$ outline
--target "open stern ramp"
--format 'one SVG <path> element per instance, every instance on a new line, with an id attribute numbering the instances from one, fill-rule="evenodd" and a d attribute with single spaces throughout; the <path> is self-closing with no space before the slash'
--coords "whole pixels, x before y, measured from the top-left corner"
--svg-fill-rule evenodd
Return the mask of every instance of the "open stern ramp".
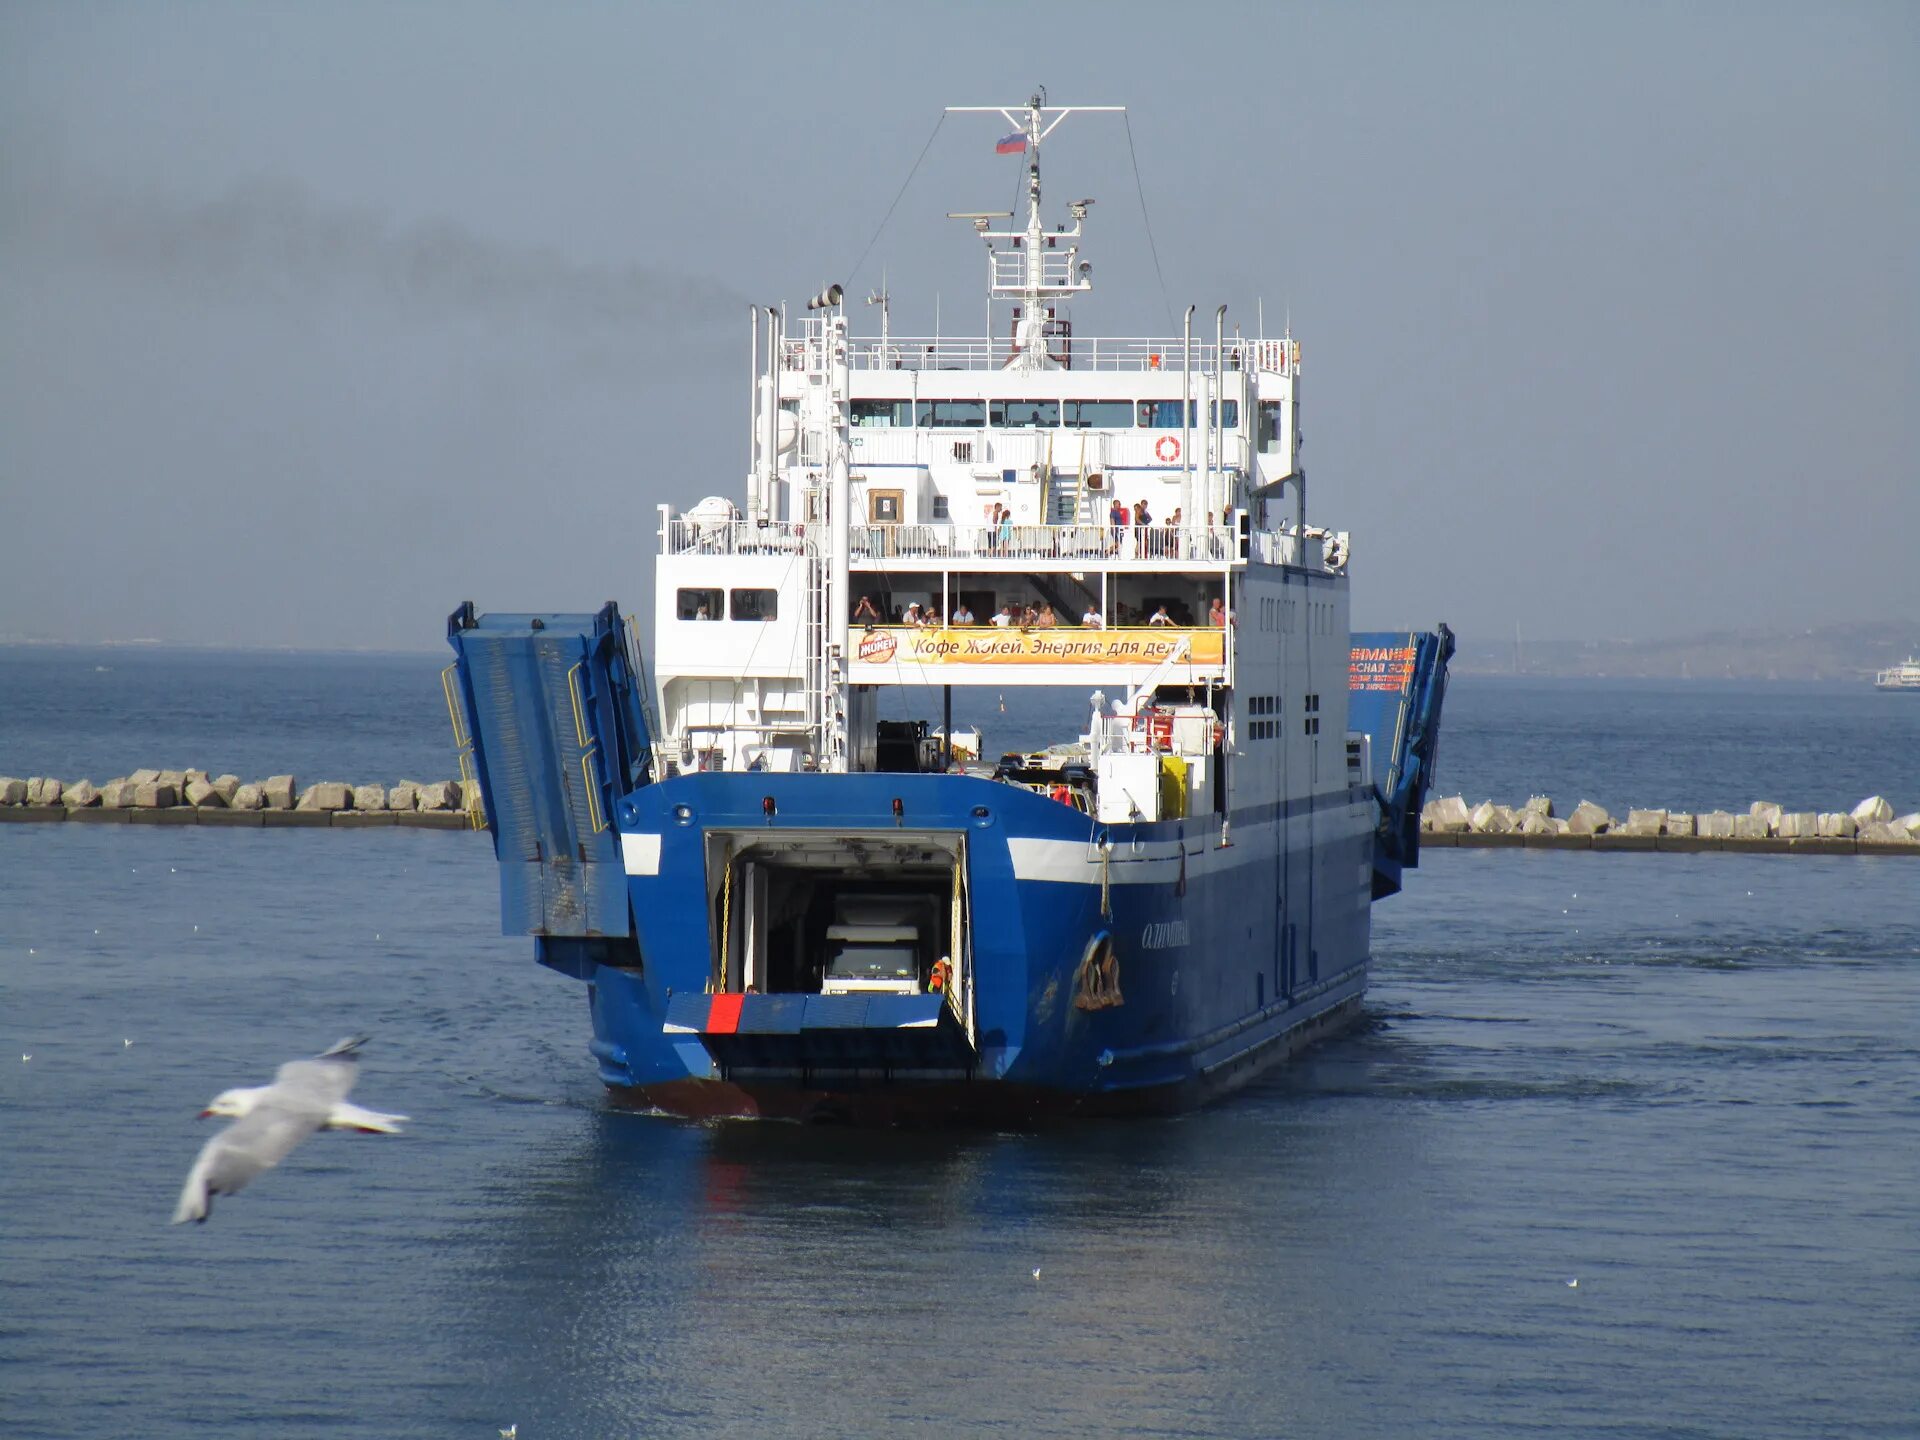
<path id="1" fill-rule="evenodd" d="M 809 1084 L 949 1080 L 971 1077 L 977 1057 L 955 1006 L 944 995 L 713 995 L 683 994 L 670 999 L 663 1029 L 670 1038 L 697 1038 L 726 1078 L 737 1082 L 761 1079 Z"/>
<path id="2" fill-rule="evenodd" d="M 503 933 L 548 936 L 627 936 L 631 931 L 627 883 L 612 813 L 616 801 L 649 780 L 651 751 L 642 698 L 618 609 L 610 602 L 595 614 L 478 614 L 467 601 L 448 620 L 465 735 L 455 737 L 464 747 L 470 744 L 501 873 Z"/>
<path id="3" fill-rule="evenodd" d="M 1351 730 L 1368 736 L 1373 759 L 1372 776 L 1381 811 L 1374 852 L 1373 899 L 1399 892 L 1402 870 L 1418 865 L 1420 813 L 1434 776 L 1449 661 L 1456 647 L 1452 631 L 1443 623 L 1433 632 L 1355 632 L 1350 636 L 1349 723 Z"/>

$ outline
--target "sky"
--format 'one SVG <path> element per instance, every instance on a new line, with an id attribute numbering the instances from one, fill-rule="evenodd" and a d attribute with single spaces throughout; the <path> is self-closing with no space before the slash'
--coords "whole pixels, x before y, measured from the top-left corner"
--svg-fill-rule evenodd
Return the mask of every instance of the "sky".
<path id="1" fill-rule="evenodd" d="M 434 648 L 459 600 L 495 610 L 649 607 L 658 505 L 745 492 L 749 305 L 888 286 L 895 332 L 978 332 L 985 276 L 978 241 L 946 211 L 1008 208 L 1021 162 L 992 153 L 1003 123 L 941 106 L 1020 103 L 1040 83 L 1053 104 L 1128 105 L 1129 117 L 1074 116 L 1044 148 L 1049 199 L 1095 197 L 1086 247 L 1097 289 L 1073 310 L 1077 334 L 1176 334 L 1183 309 L 1300 339 L 1310 519 L 1352 533 L 1355 626 L 1451 625 L 1480 638 L 1643 639 L 1920 616 L 1920 7 L 1909 3 L 1483 3 L 874 5 L 0 4 L 0 638 L 393 649 Z"/>

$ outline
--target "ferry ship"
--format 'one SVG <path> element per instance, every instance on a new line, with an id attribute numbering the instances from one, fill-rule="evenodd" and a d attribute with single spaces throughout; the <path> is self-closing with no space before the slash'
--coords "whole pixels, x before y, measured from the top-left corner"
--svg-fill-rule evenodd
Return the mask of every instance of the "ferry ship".
<path id="1" fill-rule="evenodd" d="M 1878 671 L 1875 680 L 1876 689 L 1884 691 L 1909 691 L 1920 693 L 1920 658 L 1909 656 L 1903 663 Z"/>
<path id="2" fill-rule="evenodd" d="M 450 617 L 447 693 L 463 770 L 495 840 L 505 933 L 531 935 L 539 962 L 585 983 L 599 1072 L 618 1102 L 679 1115 L 868 1120 L 1180 1109 L 1233 1089 L 1357 1015 L 1368 978 L 1371 909 L 1418 859 L 1418 813 L 1434 768 L 1451 633 L 1349 634 L 1350 536 L 1309 524 L 1299 425 L 1301 351 L 1294 339 L 1228 335 L 1222 305 L 1205 332 L 1114 340 L 1075 331 L 1069 310 L 1093 290 L 1082 242 L 1092 199 L 1048 224 L 1042 200 L 1041 146 L 1067 117 L 1119 107 L 1049 107 L 1042 93 L 1023 106 L 971 108 L 1013 126 L 995 149 L 1024 165 L 1025 214 L 962 212 L 987 256 L 988 335 L 919 337 L 855 335 L 843 289 L 829 285 L 800 312 L 754 311 L 751 464 L 743 497 L 660 507 L 651 644 L 610 603 L 594 613 L 482 614 L 467 602 Z M 997 756 L 951 714 L 954 689 L 1033 687 L 1059 704 L 1051 743 Z"/>

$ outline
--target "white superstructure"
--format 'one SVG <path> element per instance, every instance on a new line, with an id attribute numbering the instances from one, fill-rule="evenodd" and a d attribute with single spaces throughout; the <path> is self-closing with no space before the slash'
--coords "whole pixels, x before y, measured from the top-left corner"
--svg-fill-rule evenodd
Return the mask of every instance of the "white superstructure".
<path id="1" fill-rule="evenodd" d="M 1025 142 L 1026 223 L 995 228 L 1005 213 L 963 213 L 986 247 L 993 334 L 966 338 L 892 335 L 883 304 L 879 335 L 854 336 L 841 287 L 829 286 L 794 323 L 779 309 L 754 311 L 753 461 L 744 506 L 713 496 L 686 511 L 660 507 L 654 656 L 667 769 L 873 770 L 879 685 L 1074 685 L 1128 697 L 1121 710 L 1150 703 L 1154 687 L 1177 686 L 1250 738 L 1315 740 L 1324 702 L 1330 743 L 1345 732 L 1346 537 L 1307 527 L 1298 422 L 1300 351 L 1294 340 L 1229 335 L 1224 305 L 1175 336 L 1101 339 L 1075 334 L 1067 306 L 1093 288 L 1081 241 L 1092 199 L 1068 205 L 1069 224 L 1043 222 L 1040 144 L 1075 107 L 1047 107 L 1037 95 L 1026 107 L 1001 110 Z M 1285 727 L 1277 707 L 1283 694 L 1301 709 Z"/>

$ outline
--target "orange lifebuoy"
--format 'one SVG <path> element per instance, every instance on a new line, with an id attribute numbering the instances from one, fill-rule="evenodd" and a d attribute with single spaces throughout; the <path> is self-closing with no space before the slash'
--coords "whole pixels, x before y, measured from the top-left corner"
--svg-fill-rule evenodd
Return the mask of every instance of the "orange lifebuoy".
<path id="1" fill-rule="evenodd" d="M 1163 463 L 1173 463 L 1180 458 L 1180 441 L 1175 436 L 1163 435 L 1157 441 L 1155 447 L 1155 455 Z"/>

